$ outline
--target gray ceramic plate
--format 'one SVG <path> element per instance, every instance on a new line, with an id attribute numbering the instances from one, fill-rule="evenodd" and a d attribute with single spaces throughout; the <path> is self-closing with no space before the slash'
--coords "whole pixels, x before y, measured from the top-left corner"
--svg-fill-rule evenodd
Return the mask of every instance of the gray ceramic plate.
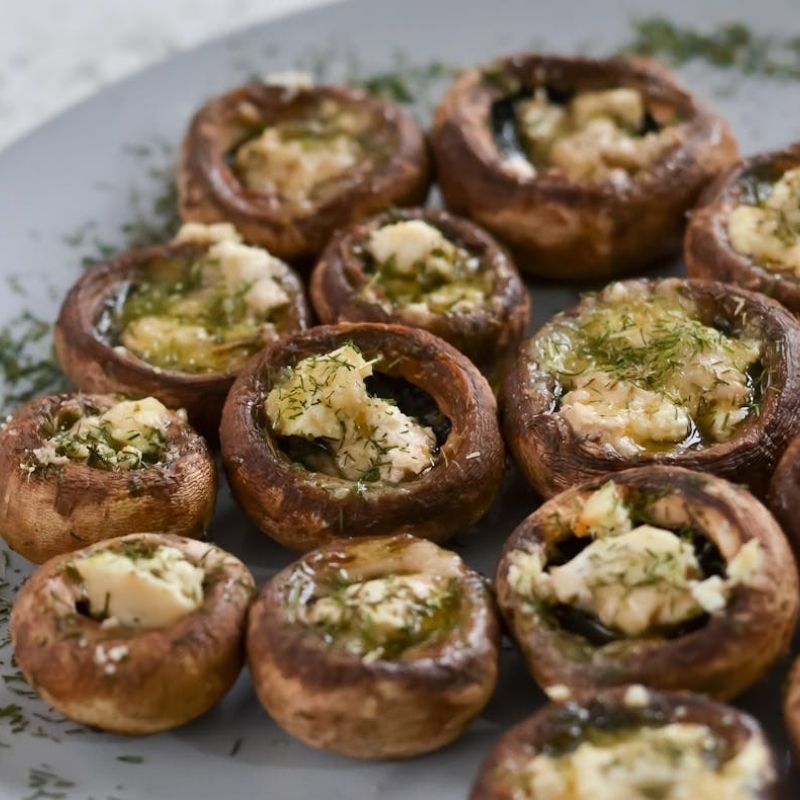
<path id="1" fill-rule="evenodd" d="M 2 246 L 0 312 L 2 353 L 27 332 L 38 334 L 24 311 L 50 322 L 66 289 L 81 272 L 81 258 L 170 232 L 169 172 L 175 147 L 193 109 L 210 96 L 265 71 L 300 66 L 321 69 L 330 80 L 395 69 L 400 62 L 423 67 L 436 60 L 463 66 L 509 51 L 533 47 L 561 51 L 612 52 L 632 37 L 631 19 L 663 14 L 659 0 L 622 0 L 603 4 L 575 0 L 541 3 L 530 0 L 411 0 L 380 2 L 363 0 L 316 10 L 243 32 L 180 56 L 120 84 L 73 109 L 0 155 L 0 242 Z M 135 741 L 91 732 L 61 719 L 27 691 L 15 674 L 3 622 L 0 635 L 0 798 L 269 798 L 273 800 L 411 800 L 464 798 L 485 752 L 507 727 L 534 711 L 543 699 L 515 652 L 505 649 L 499 690 L 494 700 L 458 743 L 436 754 L 410 762 L 365 764 L 313 751 L 287 737 L 260 709 L 246 673 L 223 703 L 203 718 L 173 733 Z M 796 83 L 692 64 L 681 70 L 684 80 L 731 120 L 745 153 L 800 138 L 800 111 Z M 453 545 L 481 570 L 491 574 L 501 545 L 516 523 L 535 507 L 537 500 L 512 471 L 493 512 L 480 528 L 462 533 Z M 772 2 L 672 0 L 667 13 L 674 22 L 709 28 L 732 16 L 779 37 L 796 18 L 796 0 Z M 246 521 L 223 489 L 211 537 L 246 560 L 261 582 L 291 559 Z M 787 742 L 779 715 L 780 690 L 787 667 L 786 660 L 738 703 L 761 719 L 777 749 L 785 774 L 790 769 Z M 575 290 L 532 286 L 535 325 L 574 300 Z M 0 589 L 0 616 L 28 569 L 12 557 Z M 411 82 L 424 96 L 420 111 L 440 90 L 421 70 Z M 48 334 L 22 348 L 34 356 L 47 350 Z M 784 798 L 796 797 L 800 779 L 793 771 Z"/>

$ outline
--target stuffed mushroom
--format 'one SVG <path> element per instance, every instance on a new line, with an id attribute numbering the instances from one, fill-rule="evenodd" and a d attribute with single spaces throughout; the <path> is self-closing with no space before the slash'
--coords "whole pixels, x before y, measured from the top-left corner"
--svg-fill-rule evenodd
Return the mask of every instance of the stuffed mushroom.
<path id="1" fill-rule="evenodd" d="M 192 537 L 202 537 L 213 514 L 217 490 L 215 466 L 204 439 L 190 428 L 183 413 L 171 411 L 153 397 L 130 401 L 111 395 L 61 394 L 34 399 L 14 414 L 0 432 L 0 534 L 15 551 L 37 563 L 101 540 L 144 530 L 156 530 Z"/>
<path id="2" fill-rule="evenodd" d="M 769 298 L 724 284 L 694 280 L 665 279 L 614 283 L 554 318 L 522 346 L 504 386 L 505 436 L 525 476 L 545 498 L 591 477 L 632 466 L 657 463 L 702 470 L 748 484 L 756 494 L 763 495 L 780 454 L 800 427 L 800 326 L 790 314 Z"/>
<path id="3" fill-rule="evenodd" d="M 745 159 L 716 180 L 705 192 L 698 206 L 692 213 L 685 240 L 685 259 L 690 276 L 725 281 L 774 297 L 796 314 L 800 312 L 800 143 L 780 151 L 762 154 Z"/>
<path id="4" fill-rule="evenodd" d="M 504 547 L 496 578 L 498 601 L 509 628 L 537 682 L 546 689 L 557 685 L 579 691 L 601 686 L 640 683 L 663 689 L 687 689 L 726 700 L 739 694 L 756 681 L 788 648 L 797 618 L 799 593 L 795 563 L 782 531 L 766 509 L 751 494 L 719 478 L 674 467 L 651 466 L 625 471 L 571 489 L 549 500 L 519 526 Z"/>
<path id="5" fill-rule="evenodd" d="M 287 547 L 305 551 L 341 536 L 385 535 L 407 531 L 439 542 L 478 520 L 490 506 L 502 479 L 504 450 L 497 423 L 496 404 L 488 383 L 468 359 L 442 340 L 422 330 L 375 323 L 343 324 L 315 328 L 275 344 L 244 370 L 228 396 L 221 427 L 222 456 L 233 494 L 260 529 Z"/>
<path id="6" fill-rule="evenodd" d="M 99 543 L 51 560 L 37 570 L 21 590 L 12 610 L 10 629 L 16 661 L 26 679 L 48 704 L 75 721 L 117 733 L 136 735 L 151 734 L 181 725 L 207 711 L 225 695 L 239 674 L 243 662 L 245 621 L 254 586 L 250 573 L 240 561 L 214 545 L 166 534 L 136 534 Z"/>
<path id="7" fill-rule="evenodd" d="M 727 124 L 694 100 L 662 66 L 640 59 L 592 59 L 519 54 L 462 73 L 437 110 L 431 136 L 438 178 L 447 206 L 485 226 L 518 253 L 520 267 L 537 275 L 562 281 L 607 278 L 629 273 L 673 254 L 678 249 L 686 213 L 707 181 L 735 160 L 738 149 Z"/>
<path id="8" fill-rule="evenodd" d="M 309 326 L 309 311 L 300 279 L 288 266 L 262 248 L 244 244 L 240 235 L 230 224 L 184 224 L 172 243 L 129 252 L 89 271 L 72 287 L 64 302 L 53 334 L 57 356 L 68 377 L 83 391 L 152 394 L 171 408 L 185 408 L 193 425 L 212 438 L 216 438 L 221 410 L 230 385 L 245 362 L 272 340 Z"/>
<path id="9" fill-rule="evenodd" d="M 341 232 L 329 244 L 312 274 L 310 295 L 318 317 L 324 323 L 371 321 L 402 324 L 426 329 L 458 347 L 487 375 L 497 379 L 522 337 L 529 318 L 528 294 L 508 253 L 493 238 L 468 221 L 432 208 L 390 212 Z"/>
<path id="10" fill-rule="evenodd" d="M 607 800 L 658 798 L 676 800 L 680 798 L 748 800 L 774 800 L 777 796 L 776 759 L 756 720 L 737 710 L 691 694 L 654 692 L 636 685 L 580 697 L 562 704 L 550 704 L 506 733 L 497 743 L 481 769 L 470 800 Z"/>
<path id="11" fill-rule="evenodd" d="M 184 139 L 179 170 L 179 202 L 182 219 L 205 223 L 227 221 L 235 224 L 248 241 L 262 245 L 282 258 L 293 259 L 319 254 L 334 230 L 394 205 L 409 205 L 424 201 L 429 186 L 429 165 L 423 133 L 412 117 L 399 107 L 356 90 L 331 86 L 289 86 L 266 83 L 248 85 L 211 100 L 197 112 Z"/>
<path id="12" fill-rule="evenodd" d="M 250 612 L 247 640 L 248 662 L 260 700 L 277 724 L 309 745 L 360 758 L 406 758 L 435 750 L 456 739 L 487 703 L 495 687 L 498 664 L 499 628 L 489 591 L 481 576 L 466 567 L 457 555 L 409 535 L 336 541 L 308 554 L 273 578 L 265 587 Z"/>

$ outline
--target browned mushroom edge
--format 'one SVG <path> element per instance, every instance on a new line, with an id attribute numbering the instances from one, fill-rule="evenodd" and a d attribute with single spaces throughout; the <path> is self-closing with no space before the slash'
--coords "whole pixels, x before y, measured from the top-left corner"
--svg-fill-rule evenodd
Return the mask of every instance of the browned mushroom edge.
<path id="1" fill-rule="evenodd" d="M 657 63 L 641 59 L 608 59 L 570 58 L 526 53 L 507 57 L 480 68 L 466 70 L 447 93 L 436 113 L 431 138 L 439 182 L 448 207 L 479 222 L 519 253 L 519 267 L 539 276 L 565 281 L 606 278 L 626 274 L 673 254 L 679 247 L 685 215 L 708 180 L 735 160 L 738 148 L 727 124 L 705 108 L 677 84 L 669 72 Z M 575 92 L 630 87 L 642 92 L 651 118 L 659 120 L 678 115 L 681 140 L 658 157 L 629 184 L 621 188 L 608 181 L 596 184 L 572 182 L 558 175 L 520 176 L 505 168 L 496 133 L 497 122 L 509 105 L 542 85 L 561 98 Z"/>
<path id="2" fill-rule="evenodd" d="M 751 202 L 759 183 L 774 183 L 788 170 L 800 166 L 800 142 L 780 151 L 761 154 L 744 159 L 711 183 L 703 193 L 697 207 L 692 212 L 684 243 L 684 256 L 689 276 L 713 279 L 735 284 L 749 290 L 762 292 L 776 299 L 796 314 L 800 312 L 800 280 L 789 272 L 781 273 L 764 267 L 750 257 L 735 250 L 730 241 L 727 230 L 728 219 L 731 211 L 743 202 Z"/>
<path id="3" fill-rule="evenodd" d="M 325 250 L 312 275 L 310 294 L 315 311 L 323 324 L 342 322 L 384 322 L 423 328 L 449 342 L 469 357 L 488 377 L 499 377 L 523 335 L 529 319 L 528 293 L 507 251 L 487 233 L 469 221 L 435 209 L 413 209 L 392 211 L 343 231 L 334 237 Z M 410 220 L 421 220 L 438 229 L 450 241 L 480 259 L 478 271 L 485 274 L 492 284 L 485 301 L 473 309 L 457 313 L 412 312 L 394 304 L 383 289 L 378 288 L 379 298 L 366 298 L 362 292 L 372 281 L 364 246 L 371 233 L 386 225 Z"/>
<path id="4" fill-rule="evenodd" d="M 788 680 L 784 702 L 784 717 L 796 758 L 800 758 L 800 657 L 793 664 Z"/>
<path id="5" fill-rule="evenodd" d="M 614 734 L 677 723 L 692 724 L 709 728 L 719 747 L 716 758 L 723 768 L 749 745 L 753 747 L 754 787 L 744 782 L 747 793 L 740 796 L 757 800 L 776 800 L 778 787 L 776 760 L 758 723 L 752 717 L 735 709 L 692 694 L 649 691 L 640 697 L 629 688 L 606 689 L 593 696 L 585 695 L 565 704 L 549 704 L 532 716 L 509 730 L 497 743 L 482 766 L 469 800 L 515 800 L 521 797 L 540 800 L 540 795 L 533 794 L 526 781 L 525 770 L 535 757 L 542 754 L 556 757 L 572 752 L 584 742 L 596 738 L 599 744 L 613 740 Z"/>
<path id="6" fill-rule="evenodd" d="M 781 525 L 797 558 L 800 558 L 800 509 L 797 504 L 800 496 L 800 436 L 794 438 L 784 452 L 775 470 L 770 484 L 767 504 Z"/>
<path id="7" fill-rule="evenodd" d="M 278 724 L 309 745 L 359 758 L 405 758 L 435 750 L 456 739 L 487 703 L 496 686 L 499 628 L 492 600 L 483 579 L 465 565 L 457 555 L 409 535 L 335 541 L 308 554 L 278 574 L 264 588 L 250 611 L 247 639 L 248 662 L 259 699 Z M 347 584 L 415 573 L 445 579 L 451 595 L 430 621 L 436 626 L 391 656 L 352 652 L 337 641 L 337 633 L 303 619 L 303 609 Z"/>
<path id="8" fill-rule="evenodd" d="M 64 300 L 54 331 L 54 345 L 58 359 L 65 373 L 78 388 L 87 392 L 116 392 L 140 396 L 155 396 L 170 408 L 184 408 L 193 426 L 212 440 L 216 439 L 222 407 L 237 373 L 211 374 L 194 374 L 157 368 L 117 344 L 112 330 L 107 330 L 106 315 L 128 285 L 145 277 L 153 265 L 165 260 L 189 261 L 204 254 L 208 246 L 193 244 L 172 243 L 127 252 L 102 265 L 90 268 L 72 287 Z M 290 270 L 281 281 L 291 300 L 284 327 L 288 333 L 310 325 L 310 314 L 300 279 Z"/>
<path id="9" fill-rule="evenodd" d="M 182 145 L 178 177 L 180 214 L 184 220 L 208 223 L 226 221 L 234 223 L 248 241 L 262 245 L 281 258 L 293 259 L 319 254 L 334 230 L 394 205 L 414 205 L 424 200 L 429 189 L 430 169 L 424 134 L 412 117 L 398 106 L 353 89 L 331 86 L 320 86 L 288 90 L 280 86 L 252 84 L 231 91 L 208 102 L 194 116 Z M 288 114 L 312 113 L 324 102 L 333 102 L 345 109 L 361 111 L 370 116 L 370 126 L 361 141 L 370 145 L 374 154 L 341 177 L 332 181 L 325 198 L 310 203 L 308 209 L 291 209 L 275 195 L 260 194 L 245 188 L 232 168 L 229 156 L 243 143 Z"/>
<path id="10" fill-rule="evenodd" d="M 762 295 L 717 282 L 697 280 L 681 281 L 687 294 L 697 303 L 703 322 L 735 334 L 744 324 L 756 326 L 766 349 L 761 357 L 760 404 L 758 413 L 747 418 L 729 441 L 703 447 L 663 452 L 645 452 L 632 461 L 599 443 L 580 437 L 557 412 L 559 401 L 554 392 L 556 384 L 552 377 L 536 367 L 532 356 L 535 342 L 546 337 L 558 318 L 542 327 L 533 337 L 522 344 L 504 385 L 503 405 L 506 440 L 525 477 L 546 498 L 592 477 L 638 465 L 659 464 L 678 466 L 711 473 L 748 486 L 758 497 L 765 494 L 775 464 L 800 425 L 800 328 L 796 320 L 776 302 Z M 564 312 L 563 317 L 574 318 L 582 312 L 580 304 Z M 658 281 L 630 281 L 629 284 L 657 285 Z M 543 380 L 533 381 L 534 372 Z"/>
<path id="11" fill-rule="evenodd" d="M 55 557 L 39 568 L 21 589 L 12 611 L 10 629 L 16 660 L 25 678 L 47 703 L 74 720 L 113 732 L 134 735 L 151 734 L 181 725 L 207 711 L 227 693 L 243 666 L 246 613 L 254 590 L 251 574 L 238 559 L 211 544 L 165 534 L 136 534 L 92 545 L 76 553 Z M 190 563 L 205 570 L 202 605 L 170 626 L 143 630 L 119 625 L 108 626 L 80 610 L 83 599 L 80 577 L 74 566 L 77 558 L 105 550 L 124 551 L 126 547 L 156 547 L 160 545 L 178 549 Z"/>
<path id="12" fill-rule="evenodd" d="M 478 520 L 489 509 L 502 481 L 504 448 L 497 421 L 496 403 L 488 383 L 467 358 L 444 341 L 422 330 L 375 323 L 343 323 L 333 326 L 321 326 L 275 343 L 244 369 L 231 390 L 224 409 L 220 434 L 223 459 L 230 487 L 238 502 L 261 530 L 285 546 L 299 551 L 308 550 L 341 536 L 384 535 L 407 532 L 439 542 Z M 326 354 L 347 343 L 353 343 L 367 359 L 379 358 L 375 372 L 422 391 L 426 403 L 432 401 L 445 423 L 440 432 L 439 453 L 435 464 L 416 478 L 397 484 L 376 482 L 365 485 L 309 470 L 289 458 L 269 425 L 263 404 L 280 371 L 311 355 Z"/>
<path id="13" fill-rule="evenodd" d="M 497 572 L 496 586 L 500 608 L 533 676 L 542 687 L 562 686 L 583 691 L 594 687 L 638 683 L 663 689 L 682 689 L 700 692 L 721 699 L 733 698 L 757 680 L 778 657 L 787 651 L 796 623 L 799 596 L 796 566 L 782 531 L 765 507 L 747 492 L 719 478 L 674 467 L 649 466 L 621 472 L 575 487 L 549 500 L 521 524 L 506 543 Z M 604 625 L 597 616 L 568 604 L 557 603 L 520 593 L 509 577 L 516 555 L 542 551 L 549 565 L 571 559 L 592 537 L 575 535 L 574 525 L 584 501 L 609 480 L 614 483 L 634 526 L 649 525 L 672 531 L 691 542 L 704 579 L 717 575 L 725 580 L 730 562 L 748 542 L 757 541 L 758 557 L 746 581 L 732 585 L 724 607 L 713 613 L 703 612 L 661 630 L 647 629 L 634 637 Z"/>
<path id="14" fill-rule="evenodd" d="M 65 412 L 77 408 L 86 413 L 107 409 L 120 399 L 112 395 L 61 394 L 34 399 L 18 410 L 0 432 L 0 533 L 13 550 L 36 563 L 101 540 L 136 532 L 157 530 L 189 537 L 202 537 L 214 511 L 217 485 L 215 465 L 204 440 L 176 413 L 171 413 L 171 420 L 164 436 L 165 460 L 134 469 L 114 471 L 71 460 L 62 464 L 40 465 L 32 455 L 59 427 Z"/>

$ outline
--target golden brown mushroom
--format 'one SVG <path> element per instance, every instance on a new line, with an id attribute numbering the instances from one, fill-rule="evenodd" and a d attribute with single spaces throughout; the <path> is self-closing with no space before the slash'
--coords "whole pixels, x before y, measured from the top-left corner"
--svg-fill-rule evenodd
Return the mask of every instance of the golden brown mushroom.
<path id="1" fill-rule="evenodd" d="M 0 534 L 13 549 L 36 563 L 104 539 L 146 530 L 156 530 L 192 537 L 202 537 L 214 511 L 217 487 L 215 466 L 204 440 L 188 426 L 182 413 L 170 411 L 153 398 L 130 401 L 111 395 L 62 394 L 34 399 L 17 411 L 0 432 Z"/>
<path id="2" fill-rule="evenodd" d="M 732 286 L 709 281 L 668 279 L 655 281 L 636 280 L 610 284 L 599 295 L 586 295 L 578 305 L 555 317 L 521 347 L 504 386 L 505 437 L 527 479 L 546 497 L 595 476 L 637 465 L 666 464 L 709 472 L 745 484 L 762 497 L 779 456 L 800 425 L 800 325 L 776 301 Z"/>
<path id="3" fill-rule="evenodd" d="M 626 274 L 673 254 L 679 247 L 685 215 L 708 180 L 735 160 L 738 148 L 727 124 L 698 103 L 661 65 L 641 59 L 606 59 L 572 58 L 523 53 L 463 72 L 437 109 L 431 138 L 439 182 L 448 208 L 480 223 L 519 253 L 519 267 L 534 274 L 563 281 L 606 278 Z"/>
<path id="4" fill-rule="evenodd" d="M 129 252 L 91 269 L 72 287 L 62 306 L 54 333 L 55 349 L 63 370 L 82 391 L 113 392 L 156 396 L 170 408 L 185 408 L 194 427 L 215 440 L 222 407 L 229 389 L 242 365 L 269 341 L 309 326 L 309 311 L 300 279 L 290 268 L 261 248 L 244 245 L 238 232 L 228 224 L 210 225 L 185 224 L 172 243 Z"/>
<path id="5" fill-rule="evenodd" d="M 691 694 L 650 691 L 639 685 L 577 697 L 573 702 L 548 705 L 507 732 L 495 746 L 481 768 L 470 798 L 476 800 L 598 800 L 602 798 L 642 797 L 733 798 L 740 800 L 776 800 L 778 791 L 776 760 L 758 723 L 753 718 L 733 708 Z"/>
<path id="6" fill-rule="evenodd" d="M 317 327 L 273 345 L 243 371 L 226 401 L 220 433 L 224 465 L 233 494 L 259 528 L 284 546 L 305 551 L 341 536 L 385 535 L 407 531 L 439 542 L 478 520 L 492 503 L 502 479 L 504 450 L 497 423 L 495 400 L 485 379 L 464 355 L 442 340 L 422 330 L 375 323 L 343 324 Z"/>
<path id="7" fill-rule="evenodd" d="M 698 205 L 692 213 L 685 240 L 684 254 L 689 276 L 713 279 L 735 284 L 773 297 L 795 313 L 800 313 L 800 183 L 800 142 L 780 151 L 761 154 L 744 159 L 714 181 L 703 194 Z"/>
<path id="8" fill-rule="evenodd" d="M 10 629 L 16 660 L 27 681 L 49 704 L 75 721 L 117 733 L 147 735 L 179 726 L 207 711 L 225 695 L 239 674 L 243 661 L 245 618 L 254 587 L 250 573 L 240 561 L 214 545 L 167 534 L 136 534 L 95 544 L 77 552 L 56 557 L 38 569 L 21 590 L 12 611 Z"/>
<path id="9" fill-rule="evenodd" d="M 323 324 L 342 322 L 384 322 L 423 328 L 445 339 L 468 356 L 488 376 L 498 379 L 525 331 L 529 316 L 528 294 L 507 251 L 479 227 L 466 220 L 436 209 L 414 209 L 389 212 L 340 232 L 327 246 L 313 273 L 310 292 L 315 311 Z"/>
<path id="10" fill-rule="evenodd" d="M 180 213 L 183 219 L 206 223 L 225 221 L 235 224 L 247 240 L 262 245 L 282 258 L 292 259 L 319 254 L 334 230 L 394 205 L 413 205 L 425 199 L 429 183 L 429 165 L 423 133 L 411 116 L 399 107 L 356 90 L 332 86 L 290 87 L 253 83 L 211 100 L 197 112 L 184 139 L 179 170 Z"/>
<path id="11" fill-rule="evenodd" d="M 481 576 L 466 567 L 456 554 L 409 535 L 336 541 L 308 554 L 278 574 L 265 586 L 250 613 L 247 640 L 248 661 L 258 696 L 273 719 L 293 735 L 312 746 L 359 758 L 407 758 L 441 748 L 457 738 L 487 703 L 495 687 L 498 663 L 499 628 L 490 594 Z"/>
<path id="12" fill-rule="evenodd" d="M 580 691 L 636 682 L 666 690 L 692 690 L 724 700 L 735 697 L 759 679 L 776 659 L 787 651 L 795 627 L 800 597 L 795 563 L 782 531 L 765 507 L 749 493 L 719 478 L 674 467 L 647 466 L 597 478 L 550 499 L 519 526 L 504 547 L 496 578 L 498 601 L 511 633 L 523 652 L 529 669 L 542 688 L 557 686 Z"/>

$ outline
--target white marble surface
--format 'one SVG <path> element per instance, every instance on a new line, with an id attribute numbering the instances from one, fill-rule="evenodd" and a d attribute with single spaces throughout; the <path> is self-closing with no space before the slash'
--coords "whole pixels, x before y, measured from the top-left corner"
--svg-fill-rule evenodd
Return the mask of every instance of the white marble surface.
<path id="1" fill-rule="evenodd" d="M 108 84 L 172 53 L 253 23 L 331 0 L 133 0 L 0 0 L 3 13 L 0 28 L 0 149 L 51 116 Z"/>

